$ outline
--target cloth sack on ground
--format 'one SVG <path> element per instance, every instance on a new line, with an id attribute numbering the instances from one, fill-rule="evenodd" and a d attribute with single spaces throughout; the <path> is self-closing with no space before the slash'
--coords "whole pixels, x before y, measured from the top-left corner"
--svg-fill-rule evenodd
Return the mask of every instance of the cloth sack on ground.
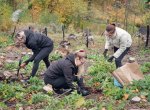
<path id="1" fill-rule="evenodd" d="M 132 62 L 134 63 L 127 63 L 121 67 L 115 70 L 115 72 L 114 70 L 112 74 L 121 84 L 122 85 L 124 86 L 125 85 L 131 84 L 133 80 L 139 80 L 144 78 L 144 75 L 141 73 L 140 68 L 140 67 L 137 62 Z"/>

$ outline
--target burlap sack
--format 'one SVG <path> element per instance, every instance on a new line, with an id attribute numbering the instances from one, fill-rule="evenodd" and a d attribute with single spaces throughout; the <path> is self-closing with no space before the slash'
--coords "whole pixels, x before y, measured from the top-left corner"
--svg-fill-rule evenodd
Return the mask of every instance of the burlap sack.
<path id="1" fill-rule="evenodd" d="M 121 67 L 117 69 L 115 71 L 114 70 L 112 74 L 123 86 L 126 85 L 131 84 L 133 80 L 139 80 L 144 78 L 143 74 L 141 73 L 140 68 L 137 62 L 132 62 L 134 63 L 127 63 Z"/>

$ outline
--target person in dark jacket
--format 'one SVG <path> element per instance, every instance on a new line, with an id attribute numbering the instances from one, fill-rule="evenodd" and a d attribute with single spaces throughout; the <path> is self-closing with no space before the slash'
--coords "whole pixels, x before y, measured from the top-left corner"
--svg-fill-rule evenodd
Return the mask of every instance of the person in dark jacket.
<path id="1" fill-rule="evenodd" d="M 73 84 L 74 81 L 76 81 L 78 85 L 78 89 L 80 89 L 80 94 L 81 92 L 83 96 L 84 94 L 84 96 L 89 94 L 90 93 L 86 90 L 85 89 L 83 82 L 83 78 L 79 72 L 78 68 L 84 64 L 86 60 L 85 58 L 86 58 L 85 52 L 84 50 L 80 50 L 73 54 L 74 53 L 71 53 L 64 58 L 52 63 L 47 70 L 44 75 L 45 75 L 44 80 L 44 81 L 46 85 L 48 84 L 52 85 L 53 88 L 55 92 L 56 92 L 63 88 L 64 89 L 70 89 L 74 90 L 75 88 L 75 86 Z"/>
<path id="2" fill-rule="evenodd" d="M 25 30 L 18 32 L 16 36 L 15 37 L 15 43 L 18 45 L 25 45 L 25 46 L 33 51 L 33 55 L 27 60 L 23 63 L 22 62 L 21 67 L 24 68 L 28 63 L 33 61 L 33 66 L 31 76 L 34 77 L 38 69 L 40 61 L 43 60 L 46 65 L 47 69 L 49 67 L 50 63 L 48 59 L 49 58 L 49 54 L 52 52 L 53 48 L 53 41 L 48 37 L 44 35 L 39 33 L 35 33 L 29 30 Z"/>

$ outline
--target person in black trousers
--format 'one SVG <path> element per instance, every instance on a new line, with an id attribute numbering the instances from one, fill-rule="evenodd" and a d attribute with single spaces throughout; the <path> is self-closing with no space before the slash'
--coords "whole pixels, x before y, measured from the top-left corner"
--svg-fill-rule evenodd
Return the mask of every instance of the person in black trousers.
<path id="1" fill-rule="evenodd" d="M 78 86 L 78 92 L 82 94 L 84 96 L 89 94 L 90 93 L 86 90 L 85 89 L 83 82 L 83 78 L 81 74 L 80 72 L 79 74 L 79 67 L 83 65 L 85 63 L 86 59 L 85 51 L 84 50 L 80 50 L 75 53 L 71 53 L 64 58 L 57 61 L 51 64 L 47 70 L 44 75 L 44 81 L 46 85 L 48 84 L 52 85 L 53 88 L 56 93 L 59 93 L 61 89 L 68 89 L 75 90 L 76 88 L 73 84 L 73 82 L 77 82 Z"/>
<path id="2" fill-rule="evenodd" d="M 120 28 L 115 26 L 115 24 L 108 24 L 104 33 L 106 40 L 104 53 L 103 51 L 104 58 L 105 57 L 107 56 L 107 52 L 112 46 L 114 50 L 114 54 L 112 55 L 108 58 L 108 62 L 112 62 L 114 58 L 115 60 L 116 68 L 118 68 L 122 66 L 122 60 L 128 52 L 132 44 L 132 39 L 130 34 L 126 31 Z M 122 88 L 123 87 L 115 78 L 114 81 L 114 85 Z"/>
<path id="3" fill-rule="evenodd" d="M 53 48 L 53 41 L 48 37 L 44 35 L 39 33 L 35 33 L 29 30 L 24 30 L 19 32 L 18 32 L 15 37 L 15 41 L 16 45 L 21 45 L 19 46 L 25 45 L 25 46 L 33 51 L 33 55 L 27 60 L 23 63 L 22 62 L 21 67 L 24 68 L 29 62 L 33 62 L 33 66 L 31 76 L 29 77 L 34 77 L 38 69 L 40 61 L 43 60 L 47 68 L 51 65 L 50 64 L 48 57 L 49 59 L 49 54 L 52 52 Z"/>

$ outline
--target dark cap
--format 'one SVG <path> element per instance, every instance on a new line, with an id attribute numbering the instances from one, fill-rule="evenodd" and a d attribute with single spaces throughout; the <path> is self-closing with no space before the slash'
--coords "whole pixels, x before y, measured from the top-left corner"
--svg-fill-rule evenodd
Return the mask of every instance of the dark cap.
<path id="1" fill-rule="evenodd" d="M 107 33 L 108 32 L 112 32 L 115 31 L 115 25 L 109 24 L 108 24 L 106 28 Z"/>

